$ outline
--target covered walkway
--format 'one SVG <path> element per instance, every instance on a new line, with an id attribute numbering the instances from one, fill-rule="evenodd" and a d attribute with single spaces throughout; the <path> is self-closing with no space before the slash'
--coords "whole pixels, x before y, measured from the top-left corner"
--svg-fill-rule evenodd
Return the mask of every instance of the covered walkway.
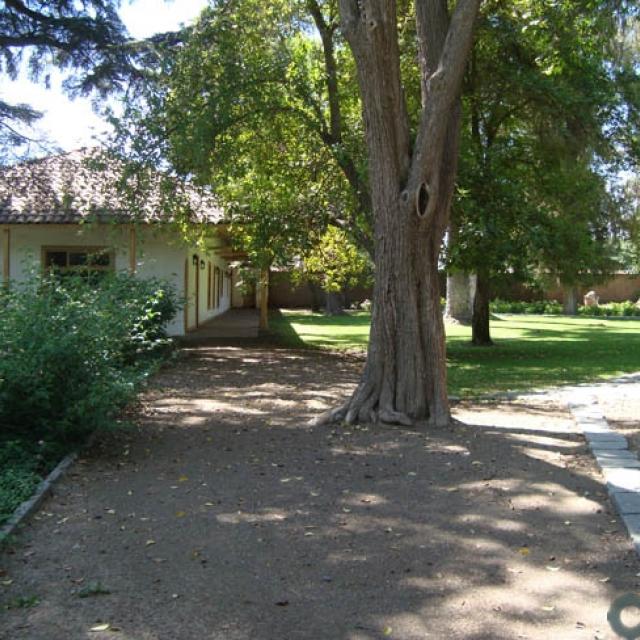
<path id="1" fill-rule="evenodd" d="M 257 338 L 259 331 L 259 311 L 254 308 L 234 308 L 202 324 L 196 329 L 188 332 L 181 340 L 188 344 L 207 342 L 211 340 L 245 338 Z"/>

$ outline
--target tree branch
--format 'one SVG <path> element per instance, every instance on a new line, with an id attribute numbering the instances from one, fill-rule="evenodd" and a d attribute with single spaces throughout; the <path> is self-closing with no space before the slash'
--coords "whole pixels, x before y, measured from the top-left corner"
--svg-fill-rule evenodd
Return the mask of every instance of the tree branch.
<path id="1" fill-rule="evenodd" d="M 338 88 L 337 66 L 335 58 L 334 45 L 333 37 L 335 32 L 336 25 L 330 24 L 326 22 L 318 4 L 316 0 L 306 0 L 307 7 L 312 16 L 321 37 L 325 62 L 326 80 L 330 114 L 330 133 L 335 142 L 340 142 L 342 138 L 342 122 Z"/>
<path id="2" fill-rule="evenodd" d="M 442 122 L 451 113 L 460 92 L 468 55 L 472 45 L 474 27 L 481 0 L 458 0 L 443 43 L 441 34 L 437 36 L 432 34 L 435 26 L 423 24 L 424 19 L 431 15 L 440 17 L 440 28 L 444 28 L 443 0 L 416 0 L 416 8 L 420 7 L 420 23 L 418 27 L 421 51 L 424 51 L 423 72 L 428 75 L 424 90 L 427 100 L 423 108 L 413 156 L 408 184 L 409 191 L 415 190 L 420 184 L 425 183 L 435 190 L 439 181 L 437 173 L 444 143 L 446 128 L 442 126 Z M 442 42 L 437 64 L 434 69 L 438 43 Z M 434 190 L 430 199 L 436 206 L 437 194 Z M 428 41 L 422 42 L 426 37 L 435 37 L 435 44 Z"/>

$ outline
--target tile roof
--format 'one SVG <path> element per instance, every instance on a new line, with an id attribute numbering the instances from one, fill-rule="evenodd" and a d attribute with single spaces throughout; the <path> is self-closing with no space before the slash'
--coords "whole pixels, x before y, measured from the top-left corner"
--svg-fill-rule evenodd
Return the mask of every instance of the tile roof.
<path id="1" fill-rule="evenodd" d="M 121 192 L 116 185 L 123 175 L 124 163 L 113 158 L 105 160 L 106 156 L 96 149 L 83 149 L 31 161 L 9 167 L 0 167 L 0 224 L 33 223 L 53 224 L 58 223 L 76 223 L 86 220 L 126 222 L 133 220 L 144 222 L 155 222 L 176 220 L 176 215 L 165 212 L 171 210 L 166 185 L 173 185 L 181 195 L 181 202 L 188 203 L 187 216 L 193 222 L 216 224 L 224 221 L 224 213 L 211 197 L 194 187 L 180 185 L 161 172 L 147 172 L 145 176 L 150 186 L 144 192 L 144 196 L 136 199 Z M 134 179 L 130 178 L 127 183 L 131 188 L 134 184 Z"/>

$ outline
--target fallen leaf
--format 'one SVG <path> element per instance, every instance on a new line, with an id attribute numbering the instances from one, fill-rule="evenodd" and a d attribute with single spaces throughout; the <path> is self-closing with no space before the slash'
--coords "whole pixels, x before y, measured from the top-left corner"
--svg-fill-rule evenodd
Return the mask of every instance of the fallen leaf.
<path id="1" fill-rule="evenodd" d="M 526 547 L 522 547 L 518 549 L 518 552 L 523 556 L 528 556 L 530 553 L 530 549 Z"/>
<path id="2" fill-rule="evenodd" d="M 555 606 L 551 605 L 544 605 L 546 606 L 542 606 L 541 609 L 548 612 L 551 612 L 555 610 Z"/>
<path id="3" fill-rule="evenodd" d="M 391 635 L 393 630 L 392 629 L 391 627 L 385 627 L 383 631 L 383 632 L 385 636 L 389 636 Z"/>
<path id="4" fill-rule="evenodd" d="M 145 544 L 146 546 L 150 546 L 156 544 L 156 541 L 152 539 L 148 539 Z"/>
<path id="5" fill-rule="evenodd" d="M 105 624 L 94 625 L 96 626 L 90 628 L 89 631 L 92 632 L 97 632 L 106 631 L 110 629 L 110 624 L 108 623 L 103 623 Z"/>
<path id="6" fill-rule="evenodd" d="M 178 482 L 182 483 L 188 481 L 188 476 L 184 475 L 182 475 L 178 478 Z"/>
<path id="7" fill-rule="evenodd" d="M 182 518 L 186 516 L 186 512 L 182 511 L 177 511 L 176 513 L 176 517 L 178 518 Z"/>
<path id="8" fill-rule="evenodd" d="M 560 570 L 560 567 L 552 566 L 548 565 L 550 566 L 546 566 L 546 569 L 550 571 L 555 572 Z"/>

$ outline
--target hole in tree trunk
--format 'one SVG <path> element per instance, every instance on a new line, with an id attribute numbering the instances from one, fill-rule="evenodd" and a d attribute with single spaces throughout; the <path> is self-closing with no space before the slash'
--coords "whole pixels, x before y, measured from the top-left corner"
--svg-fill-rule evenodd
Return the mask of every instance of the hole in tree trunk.
<path id="1" fill-rule="evenodd" d="M 426 215 L 429 203 L 430 195 L 428 186 L 424 181 L 419 187 L 416 194 L 416 207 L 417 215 L 422 218 Z"/>

